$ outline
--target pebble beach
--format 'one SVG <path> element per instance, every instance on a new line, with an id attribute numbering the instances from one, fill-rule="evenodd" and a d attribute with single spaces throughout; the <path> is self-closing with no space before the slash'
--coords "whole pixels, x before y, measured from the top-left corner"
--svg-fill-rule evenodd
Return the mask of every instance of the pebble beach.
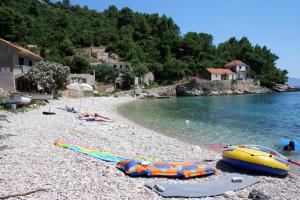
<path id="1" fill-rule="evenodd" d="M 17 114 L 0 111 L 0 115 L 7 115 L 6 120 L 0 120 L 0 136 L 8 136 L 0 138 L 0 146 L 6 146 L 0 152 L 0 197 L 42 189 L 46 190 L 19 197 L 13 197 L 8 199 L 71 199 L 85 199 L 165 199 L 143 185 L 148 182 L 163 183 L 202 183 L 222 177 L 232 171 L 223 166 L 216 175 L 189 179 L 179 179 L 130 177 L 117 169 L 115 163 L 111 163 L 67 149 L 61 148 L 54 145 L 55 140 L 60 140 L 79 145 L 108 152 L 126 157 L 147 156 L 152 156 L 158 161 L 174 162 L 210 160 L 212 165 L 220 165 L 221 152 L 212 151 L 204 147 L 193 145 L 140 126 L 120 115 L 117 111 L 117 107 L 136 99 L 131 97 L 88 97 L 90 98 L 53 100 L 47 105 L 22 113 Z M 214 197 L 200 198 L 205 200 L 212 199 L 247 199 L 250 192 L 254 189 L 260 190 L 275 200 L 292 199 L 299 199 L 300 183 L 299 174 L 293 171 L 285 178 L 252 175 L 261 182 L 227 196 L 222 195 Z M 95 112 L 113 119 L 113 122 L 83 122 L 78 119 L 76 114 L 62 110 L 67 105 L 83 112 Z M 53 115 L 43 115 L 42 111 L 49 111 L 57 113 Z"/>

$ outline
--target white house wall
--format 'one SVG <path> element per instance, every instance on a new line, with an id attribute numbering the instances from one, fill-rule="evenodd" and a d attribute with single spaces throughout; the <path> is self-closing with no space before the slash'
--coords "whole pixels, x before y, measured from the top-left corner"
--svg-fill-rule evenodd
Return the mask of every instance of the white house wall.
<path id="1" fill-rule="evenodd" d="M 211 80 L 221 80 L 221 76 L 224 74 L 211 74 Z M 235 81 L 236 77 L 236 74 L 229 74 L 228 76 L 228 80 L 230 80 L 234 79 Z"/>
<path id="2" fill-rule="evenodd" d="M 235 71 L 238 72 L 246 72 L 247 70 L 247 65 L 239 65 L 235 67 Z"/>
<path id="3" fill-rule="evenodd" d="M 221 80 L 221 74 L 211 74 L 211 80 Z"/>
<path id="4" fill-rule="evenodd" d="M 17 64 L 16 61 L 15 56 L 16 58 L 16 53 L 15 49 L 1 43 L 0 44 L 0 68 L 10 68 L 11 72 L 14 65 L 15 66 Z M 1 74 L 1 69 L 0 72 Z"/>
<path id="5" fill-rule="evenodd" d="M 0 73 L 0 89 L 1 87 L 4 91 L 8 91 L 13 92 L 15 91 L 15 85 L 14 74 L 11 72 L 2 72 L 4 73 Z"/>

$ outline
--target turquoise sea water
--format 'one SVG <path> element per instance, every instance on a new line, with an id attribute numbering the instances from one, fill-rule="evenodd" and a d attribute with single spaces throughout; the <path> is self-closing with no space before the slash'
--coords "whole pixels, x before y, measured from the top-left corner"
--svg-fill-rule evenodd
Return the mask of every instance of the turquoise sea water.
<path id="1" fill-rule="evenodd" d="M 272 148 L 279 151 L 282 138 L 292 139 L 300 142 L 300 92 L 297 93 L 279 93 L 267 95 L 226 96 L 198 97 L 191 97 L 148 100 L 139 100 L 120 107 L 119 112 L 133 121 L 147 127 L 191 143 L 206 145 L 214 144 L 218 145 L 237 144 L 257 144 Z M 300 160 L 300 154 L 295 153 L 291 156 Z M 189 119 L 189 123 L 185 122 Z"/>

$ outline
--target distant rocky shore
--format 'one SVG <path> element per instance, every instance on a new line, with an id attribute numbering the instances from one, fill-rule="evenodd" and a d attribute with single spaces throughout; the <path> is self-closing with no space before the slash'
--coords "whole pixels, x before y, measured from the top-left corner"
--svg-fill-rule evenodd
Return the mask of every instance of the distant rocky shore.
<path id="1" fill-rule="evenodd" d="M 117 96 L 136 96 L 140 98 L 158 98 L 174 96 L 212 96 L 233 95 L 256 94 L 260 94 L 276 92 L 291 92 L 300 91 L 300 88 L 292 87 L 287 85 L 279 84 L 275 84 L 271 89 L 264 87 L 260 86 L 260 82 L 251 78 L 250 80 L 213 80 L 215 81 L 202 80 L 185 83 L 178 84 L 174 85 L 161 87 L 150 89 L 137 89 L 118 93 Z"/>
<path id="2" fill-rule="evenodd" d="M 289 92 L 300 91 L 300 88 L 291 87 L 287 85 L 279 84 L 275 84 L 271 89 L 264 87 L 260 86 L 259 81 L 253 80 L 243 80 L 229 81 L 225 80 L 219 81 L 220 80 L 214 81 L 207 81 L 203 80 L 199 81 L 177 85 L 176 90 L 176 96 L 208 96 L 231 95 L 255 94 L 260 94 L 276 92 Z"/>
<path id="3" fill-rule="evenodd" d="M 288 85 L 279 84 L 275 84 L 272 88 L 273 91 L 278 92 L 296 92 L 300 91 L 300 88 L 288 86 Z"/>
<path id="4" fill-rule="evenodd" d="M 215 81 L 199 80 L 201 81 L 196 81 L 179 85 L 177 86 L 176 91 L 177 96 L 209 96 L 228 95 L 232 95 L 253 94 L 259 94 L 271 92 L 271 90 L 267 88 L 263 87 L 261 87 L 258 81 L 252 80 L 213 80 Z"/>

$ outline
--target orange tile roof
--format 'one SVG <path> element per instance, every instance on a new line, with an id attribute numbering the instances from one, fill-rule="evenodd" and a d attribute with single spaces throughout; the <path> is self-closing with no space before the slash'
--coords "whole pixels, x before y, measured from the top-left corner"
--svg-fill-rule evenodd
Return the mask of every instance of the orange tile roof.
<path id="1" fill-rule="evenodd" d="M 229 69 L 217 68 L 207 68 L 207 71 L 213 74 L 237 74 Z"/>
<path id="2" fill-rule="evenodd" d="M 244 63 L 244 65 L 246 64 L 239 60 L 235 60 L 233 61 L 232 61 L 224 65 L 225 68 L 227 68 L 239 65 L 243 65 Z"/>
<path id="3" fill-rule="evenodd" d="M 0 39 L 0 44 L 1 42 L 9 46 L 14 48 L 19 51 L 29 56 L 31 56 L 37 59 L 41 60 L 43 58 L 38 55 L 18 45 L 8 41 L 1 38 Z"/>

